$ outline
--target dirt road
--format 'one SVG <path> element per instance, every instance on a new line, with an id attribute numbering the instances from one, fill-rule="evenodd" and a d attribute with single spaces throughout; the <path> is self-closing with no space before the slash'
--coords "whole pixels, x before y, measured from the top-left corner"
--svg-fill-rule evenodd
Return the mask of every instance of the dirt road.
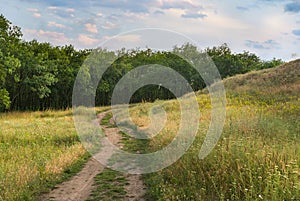
<path id="1" fill-rule="evenodd" d="M 91 158 L 84 166 L 82 170 L 69 180 L 55 186 L 53 190 L 48 193 L 41 196 L 39 200 L 42 201 L 83 201 L 89 198 L 90 195 L 94 188 L 94 179 L 96 175 L 100 173 L 104 168 L 98 161 L 93 158 Z M 143 197 L 145 192 L 145 187 L 139 175 L 131 175 L 127 174 L 123 176 L 125 176 L 128 182 L 128 185 L 124 187 L 127 193 L 125 201 L 144 201 Z M 121 147 L 121 136 L 118 134 L 119 130 L 118 128 L 109 128 L 104 126 L 100 126 L 104 129 L 106 135 L 112 144 Z M 95 122 L 99 123 L 102 119 L 108 112 L 103 112 L 98 115 Z"/>

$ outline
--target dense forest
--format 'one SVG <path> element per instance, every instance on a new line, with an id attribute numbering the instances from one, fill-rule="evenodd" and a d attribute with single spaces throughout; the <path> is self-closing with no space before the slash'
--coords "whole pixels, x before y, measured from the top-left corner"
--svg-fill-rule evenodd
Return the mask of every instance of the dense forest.
<path id="1" fill-rule="evenodd" d="M 57 46 L 53 46 L 49 43 L 41 43 L 36 40 L 26 41 L 22 40 L 22 33 L 20 27 L 15 26 L 1 14 L 0 22 L 0 111 L 17 110 L 34 110 L 57 109 L 67 108 L 72 106 L 72 95 L 74 83 L 79 70 L 86 58 L 94 51 L 90 49 L 82 50 L 76 50 L 73 45 Z M 148 49 L 121 50 L 113 52 L 105 49 L 99 49 L 96 51 L 116 59 L 110 66 L 104 74 L 103 78 L 100 82 L 96 91 L 96 105 L 109 105 L 111 97 L 114 87 L 120 78 L 128 72 L 138 66 L 150 64 L 160 64 L 174 69 L 187 79 L 194 91 L 205 88 L 205 84 L 201 78 L 190 65 L 190 64 L 173 53 L 179 52 L 183 53 L 185 52 L 198 51 L 196 47 L 190 44 L 186 44 L 179 47 L 175 46 L 171 52 L 155 51 Z M 202 51 L 208 54 L 212 59 L 219 70 L 222 78 L 255 70 L 275 67 L 284 62 L 279 59 L 275 59 L 268 61 L 264 61 L 254 54 L 246 51 L 242 53 L 233 53 L 227 45 L 224 44 L 218 47 L 208 48 Z M 156 99 L 169 99 L 174 96 L 166 89 L 150 85 L 140 89 L 133 95 L 131 102 L 152 101 Z M 87 71 L 88 77 L 92 77 L 93 72 Z"/>

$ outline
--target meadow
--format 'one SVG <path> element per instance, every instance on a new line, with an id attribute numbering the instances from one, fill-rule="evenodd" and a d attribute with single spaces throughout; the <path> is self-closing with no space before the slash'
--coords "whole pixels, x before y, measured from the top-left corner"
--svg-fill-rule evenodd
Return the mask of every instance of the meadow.
<path id="1" fill-rule="evenodd" d="M 206 91 L 199 92 L 197 97 L 201 113 L 200 128 L 195 141 L 187 153 L 171 166 L 158 172 L 144 175 L 144 180 L 148 188 L 148 199 L 153 200 L 298 200 L 300 196 L 300 123 L 299 119 L 300 109 L 300 74 L 299 61 L 273 69 L 253 72 L 248 74 L 235 76 L 224 81 L 227 92 L 227 114 L 225 126 L 220 140 L 212 152 L 203 160 L 198 159 L 198 155 L 210 122 L 210 98 Z M 180 110 L 178 101 L 174 100 L 166 102 L 158 101 L 151 103 L 141 104 L 131 109 L 131 117 L 138 126 L 147 126 L 150 122 L 148 116 L 151 107 L 161 104 L 167 113 L 168 120 L 164 129 L 154 138 L 147 142 L 146 152 L 152 152 L 160 149 L 170 143 L 176 134 L 180 120 Z M 133 140 L 137 145 L 139 140 Z"/>
<path id="2" fill-rule="evenodd" d="M 0 199 L 8 201 L 19 200 L 35 200 L 40 193 L 45 192 L 59 182 L 68 178 L 76 172 L 80 170 L 81 166 L 88 156 L 85 150 L 79 141 L 77 134 L 74 127 L 71 109 L 64 111 L 25 112 L 18 112 L 4 113 L 0 115 Z"/>
<path id="3" fill-rule="evenodd" d="M 300 196 L 300 144 L 299 101 L 276 105 L 268 105 L 264 106 L 251 104 L 235 104 L 242 100 L 230 99 L 227 110 L 227 119 L 222 136 L 215 148 L 206 158 L 202 160 L 198 159 L 198 154 L 204 139 L 210 120 L 210 114 L 208 110 L 204 109 L 200 122 L 200 129 L 195 141 L 191 147 L 183 157 L 171 166 L 161 171 L 149 174 L 143 176 L 148 189 L 148 195 L 151 200 L 297 200 Z M 164 104 L 165 108 L 174 111 L 168 114 L 168 119 L 173 119 L 158 136 L 147 143 L 147 151 L 152 152 L 160 149 L 170 143 L 176 133 L 176 119 L 179 124 L 178 113 L 174 112 L 179 110 L 178 104 L 175 100 Z M 147 116 L 139 112 L 154 105 L 152 104 L 146 104 L 138 108 L 134 108 L 131 114 L 136 114 L 133 120 L 144 126 L 147 125 Z M 199 96 L 199 102 L 209 102 L 206 94 Z"/>
<path id="4" fill-rule="evenodd" d="M 151 200 L 298 200 L 300 196 L 300 123 L 299 119 L 300 109 L 300 75 L 299 60 L 276 68 L 254 72 L 225 79 L 224 82 L 227 93 L 226 121 L 222 135 L 216 146 L 210 154 L 202 160 L 197 157 L 202 144 L 210 122 L 211 114 L 211 107 L 210 98 L 206 90 L 197 92 L 197 100 L 199 104 L 201 114 L 199 131 L 193 144 L 181 158 L 172 165 L 160 171 L 143 175 L 143 180 L 147 188 L 146 199 Z M 64 111 L 22 112 L 2 113 L 0 119 L 0 200 L 36 200 L 40 193 L 49 191 L 55 184 L 67 179 L 78 171 L 89 156 L 79 141 L 74 125 L 71 109 Z M 138 150 L 142 152 L 152 152 L 160 149 L 172 141 L 179 127 L 180 119 L 180 108 L 177 100 L 164 101 L 158 100 L 152 103 L 145 102 L 133 105 L 130 109 L 131 118 L 139 127 L 147 126 L 150 122 L 148 115 L 150 108 L 156 105 L 161 105 L 167 114 L 167 122 L 163 130 L 156 136 L 150 140 L 140 140 L 124 137 L 125 150 L 134 152 Z M 125 183 L 107 169 L 108 173 L 96 177 L 96 185 L 103 190 L 103 179 L 113 182 L 115 176 L 123 187 Z M 108 123 L 111 116 L 107 116 L 102 123 Z M 115 192 L 118 186 L 114 185 L 109 192 Z M 104 111 L 108 108 L 98 108 L 97 111 Z M 122 197 L 123 193 L 122 187 L 118 195 Z"/>

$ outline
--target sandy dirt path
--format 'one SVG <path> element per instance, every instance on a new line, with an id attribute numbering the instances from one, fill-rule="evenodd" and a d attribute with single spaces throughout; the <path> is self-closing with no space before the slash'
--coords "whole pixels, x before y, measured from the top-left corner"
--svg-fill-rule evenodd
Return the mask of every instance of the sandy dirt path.
<path id="1" fill-rule="evenodd" d="M 82 201 L 86 200 L 94 189 L 94 177 L 101 172 L 104 168 L 96 159 L 92 158 L 84 165 L 82 170 L 69 180 L 55 186 L 53 190 L 46 194 L 40 195 L 39 201 Z M 128 185 L 124 187 L 127 193 L 126 198 L 123 200 L 130 201 L 144 201 L 143 197 L 145 193 L 145 186 L 140 178 L 140 175 L 136 175 L 124 174 L 128 182 Z M 109 128 L 101 126 L 104 130 L 106 135 L 111 142 L 117 146 L 122 147 L 121 140 L 121 136 L 118 134 L 119 130 L 118 128 Z M 108 112 L 99 113 L 95 121 L 95 123 L 99 123 L 102 119 Z"/>

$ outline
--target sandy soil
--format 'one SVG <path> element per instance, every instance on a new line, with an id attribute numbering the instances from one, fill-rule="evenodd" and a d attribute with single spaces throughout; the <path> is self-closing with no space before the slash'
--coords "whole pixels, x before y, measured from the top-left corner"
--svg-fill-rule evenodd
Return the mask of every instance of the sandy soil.
<path id="1" fill-rule="evenodd" d="M 129 201 L 144 201 L 145 199 L 143 198 L 145 194 L 146 190 L 146 188 L 141 179 L 141 175 L 126 175 L 126 178 L 129 184 L 130 185 L 125 186 L 125 189 L 127 193 L 127 196 L 126 200 Z"/>
<path id="2" fill-rule="evenodd" d="M 104 168 L 98 161 L 92 158 L 85 164 L 85 165 L 83 169 L 76 175 L 69 180 L 57 185 L 50 193 L 43 195 L 40 197 L 40 201 L 52 200 L 59 201 L 79 201 L 84 200 L 89 197 L 90 194 L 93 189 L 94 177 L 101 172 Z"/>

